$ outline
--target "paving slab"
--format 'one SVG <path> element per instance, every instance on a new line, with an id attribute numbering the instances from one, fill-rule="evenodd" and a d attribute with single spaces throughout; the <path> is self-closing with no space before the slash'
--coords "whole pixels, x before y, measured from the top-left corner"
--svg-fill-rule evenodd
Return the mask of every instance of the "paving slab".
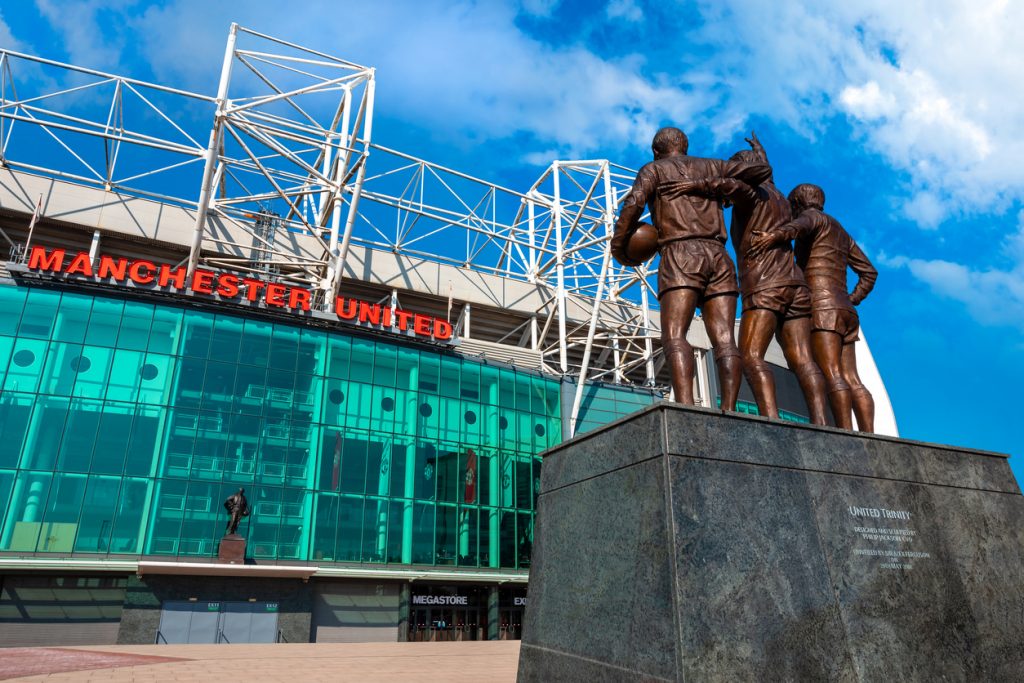
<path id="1" fill-rule="evenodd" d="M 430 682 L 476 683 L 480 681 L 511 683 L 515 680 L 519 651 L 519 641 L 482 641 L 443 643 L 373 643 L 327 644 L 88 646 L 68 648 L 21 648 L 0 650 L 0 679 L 27 682 L 128 683 L 249 679 L 263 681 L 320 682 Z"/>

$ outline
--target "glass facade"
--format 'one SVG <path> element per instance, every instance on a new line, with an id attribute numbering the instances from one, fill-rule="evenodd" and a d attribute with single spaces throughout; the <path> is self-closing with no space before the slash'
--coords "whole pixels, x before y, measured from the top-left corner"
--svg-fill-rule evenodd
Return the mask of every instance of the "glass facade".
<path id="1" fill-rule="evenodd" d="M 106 295 L 0 284 L 0 552 L 212 557 L 227 520 L 222 501 L 243 486 L 254 514 L 240 526 L 252 557 L 260 559 L 521 568 L 529 565 L 541 451 L 562 441 L 559 381 L 522 371 L 474 362 L 439 349 L 256 318 Z M 600 423 L 637 409 L 626 400 L 619 414 L 593 406 L 589 406 Z"/>

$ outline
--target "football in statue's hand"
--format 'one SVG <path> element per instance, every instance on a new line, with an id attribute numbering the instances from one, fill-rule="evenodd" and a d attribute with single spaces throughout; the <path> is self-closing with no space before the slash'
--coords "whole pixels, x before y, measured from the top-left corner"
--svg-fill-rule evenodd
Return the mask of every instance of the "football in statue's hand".
<path id="1" fill-rule="evenodd" d="M 629 258 L 637 262 L 645 262 L 654 256 L 658 250 L 658 232 L 655 227 L 648 223 L 641 223 L 637 229 L 631 236 L 626 246 L 625 251 Z"/>

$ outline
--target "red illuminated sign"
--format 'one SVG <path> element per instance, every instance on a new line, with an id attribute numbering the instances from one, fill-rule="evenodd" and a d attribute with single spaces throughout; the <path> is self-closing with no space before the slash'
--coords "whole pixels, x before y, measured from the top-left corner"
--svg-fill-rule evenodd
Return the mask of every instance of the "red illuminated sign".
<path id="1" fill-rule="evenodd" d="M 297 312 L 310 310 L 312 293 L 307 289 L 230 273 L 196 269 L 189 281 L 186 267 L 175 267 L 146 260 L 132 260 L 101 255 L 95 262 L 87 252 L 79 252 L 67 260 L 65 249 L 48 250 L 42 246 L 33 246 L 26 266 L 29 270 L 74 276 L 121 284 L 130 281 L 138 285 L 181 293 L 217 296 L 221 300 L 235 299 L 264 304 L 268 307 Z M 400 332 L 437 341 L 449 341 L 452 337 L 452 327 L 447 321 L 427 315 L 347 297 L 340 296 L 335 299 L 334 313 L 339 320 L 386 330 L 396 329 Z"/>

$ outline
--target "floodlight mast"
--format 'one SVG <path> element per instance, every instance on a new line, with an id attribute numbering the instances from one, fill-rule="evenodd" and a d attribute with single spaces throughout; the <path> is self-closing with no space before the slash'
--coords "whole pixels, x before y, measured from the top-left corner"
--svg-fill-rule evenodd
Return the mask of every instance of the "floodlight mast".
<path id="1" fill-rule="evenodd" d="M 355 222 L 371 143 L 374 93 L 374 70 L 232 24 L 229 31 L 215 105 L 213 125 L 203 159 L 204 167 L 188 261 L 190 275 L 201 263 L 247 269 L 283 268 L 282 277 L 319 290 L 318 306 L 329 309 L 338 290 Z M 323 256 L 299 259 L 275 246 L 275 242 L 252 228 L 253 215 L 279 217 L 284 232 L 309 235 L 322 250 Z M 235 96 L 232 87 L 239 66 L 261 89 L 254 94 Z M 329 123 L 319 121 L 325 103 L 312 99 L 338 92 L 342 95 L 330 106 L 334 113 Z M 261 42 L 258 50 L 239 47 L 241 34 Z M 251 240 L 254 257 L 242 258 L 237 243 Z M 225 238 L 222 233 L 248 235 L 238 239 Z M 211 233 L 211 221 L 219 221 L 218 231 Z M 222 189 L 220 198 L 213 195 L 218 184 Z M 230 179 L 233 191 L 224 191 Z M 303 104 L 313 100 L 315 109 Z"/>
<path id="2" fill-rule="evenodd" d="M 215 105 L 216 109 L 208 146 L 204 158 L 204 169 L 199 199 L 197 205 L 196 221 L 193 234 L 188 262 L 187 277 L 192 278 L 198 263 L 201 250 L 202 241 L 214 185 L 214 177 L 218 168 L 218 152 L 222 145 L 224 120 L 231 75 L 238 27 L 237 23 L 232 23 L 229 30 Z"/>

